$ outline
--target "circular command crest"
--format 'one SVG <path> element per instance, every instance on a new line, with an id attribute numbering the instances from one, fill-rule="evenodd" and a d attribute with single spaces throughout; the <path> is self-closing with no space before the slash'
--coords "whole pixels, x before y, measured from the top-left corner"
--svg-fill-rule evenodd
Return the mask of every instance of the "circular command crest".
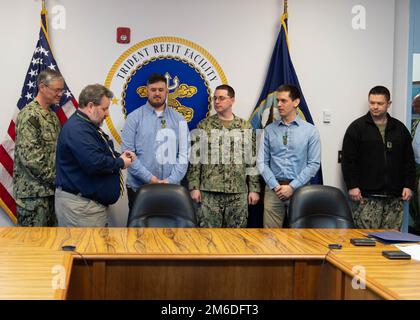
<path id="1" fill-rule="evenodd" d="M 110 115 L 106 120 L 107 126 L 115 141 L 121 144 L 121 139 L 120 135 L 127 115 L 147 102 L 146 82 L 149 77 L 155 73 L 164 75 L 167 80 L 169 90 L 168 99 L 168 106 L 177 110 L 187 121 L 190 129 L 195 128 L 199 121 L 207 116 L 211 108 L 211 98 L 216 87 L 221 84 L 226 84 L 227 80 L 221 68 L 215 59 L 202 47 L 190 41 L 175 37 L 158 37 L 146 40 L 136 44 L 122 54 L 112 67 L 105 82 L 105 86 L 114 92 L 115 96 L 110 107 Z"/>

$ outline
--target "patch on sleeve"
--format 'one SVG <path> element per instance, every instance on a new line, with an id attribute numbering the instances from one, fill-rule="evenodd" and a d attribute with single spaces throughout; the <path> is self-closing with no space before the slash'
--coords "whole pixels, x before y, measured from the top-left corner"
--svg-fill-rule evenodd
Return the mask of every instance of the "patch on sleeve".
<path id="1" fill-rule="evenodd" d="M 40 124 L 37 118 L 33 116 L 31 116 L 28 120 L 36 129 L 40 129 Z"/>

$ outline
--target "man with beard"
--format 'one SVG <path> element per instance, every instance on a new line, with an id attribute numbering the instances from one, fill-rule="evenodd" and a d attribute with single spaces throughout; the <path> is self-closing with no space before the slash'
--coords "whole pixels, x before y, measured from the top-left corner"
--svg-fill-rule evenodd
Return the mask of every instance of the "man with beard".
<path id="1" fill-rule="evenodd" d="M 56 183 L 55 208 L 59 226 L 70 227 L 106 227 L 108 221 L 106 210 L 108 205 L 115 203 L 123 192 L 124 187 L 121 170 L 130 166 L 135 159 L 135 154 L 131 152 L 125 152 L 120 155 L 114 149 L 113 143 L 101 128 L 104 120 L 109 114 L 109 107 L 113 94 L 110 90 L 98 83 L 84 88 L 79 97 L 79 108 L 64 125 L 59 137 L 57 146 L 56 169 Z"/>
<path id="2" fill-rule="evenodd" d="M 152 74 L 147 82 L 147 103 L 129 114 L 126 120 L 122 133 L 122 151 L 133 151 L 137 157 L 128 171 L 126 184 L 129 206 L 129 210 L 131 210 L 139 190 L 144 184 L 179 184 L 185 175 L 188 167 L 188 126 L 183 116 L 173 109 L 167 106 L 166 101 L 168 90 L 166 79 L 163 75 Z"/>

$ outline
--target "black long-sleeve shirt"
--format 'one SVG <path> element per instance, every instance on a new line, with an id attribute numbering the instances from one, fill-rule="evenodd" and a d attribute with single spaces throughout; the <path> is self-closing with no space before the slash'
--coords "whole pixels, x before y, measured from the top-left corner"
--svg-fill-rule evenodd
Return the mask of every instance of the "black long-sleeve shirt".
<path id="1" fill-rule="evenodd" d="M 347 188 L 350 189 L 358 187 L 361 191 L 363 196 L 375 194 L 383 194 L 397 197 L 401 196 L 403 188 L 409 188 L 414 191 L 415 185 L 415 164 L 413 151 L 411 143 L 411 136 L 405 125 L 396 119 L 391 117 L 387 114 L 388 119 L 385 131 L 385 139 L 383 140 L 379 130 L 368 111 L 365 116 L 361 117 L 353 122 L 348 128 L 344 136 L 342 152 L 342 169 L 343 175 Z"/>

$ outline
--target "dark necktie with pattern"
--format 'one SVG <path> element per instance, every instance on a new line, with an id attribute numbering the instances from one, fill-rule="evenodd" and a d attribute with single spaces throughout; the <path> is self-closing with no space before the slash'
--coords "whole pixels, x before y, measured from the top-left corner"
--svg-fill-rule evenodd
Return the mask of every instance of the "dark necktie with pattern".
<path id="1" fill-rule="evenodd" d="M 112 155 L 115 159 L 116 157 L 114 151 L 110 144 L 110 141 L 108 135 L 104 133 L 100 127 L 98 127 L 98 132 L 102 138 L 105 142 L 111 152 Z M 119 171 L 120 189 L 120 197 L 122 197 L 124 193 L 124 182 L 121 168 Z"/>
<path id="2" fill-rule="evenodd" d="M 414 140 L 415 133 L 418 126 L 420 122 L 420 119 L 416 119 L 412 121 L 412 126 L 411 135 Z"/>

